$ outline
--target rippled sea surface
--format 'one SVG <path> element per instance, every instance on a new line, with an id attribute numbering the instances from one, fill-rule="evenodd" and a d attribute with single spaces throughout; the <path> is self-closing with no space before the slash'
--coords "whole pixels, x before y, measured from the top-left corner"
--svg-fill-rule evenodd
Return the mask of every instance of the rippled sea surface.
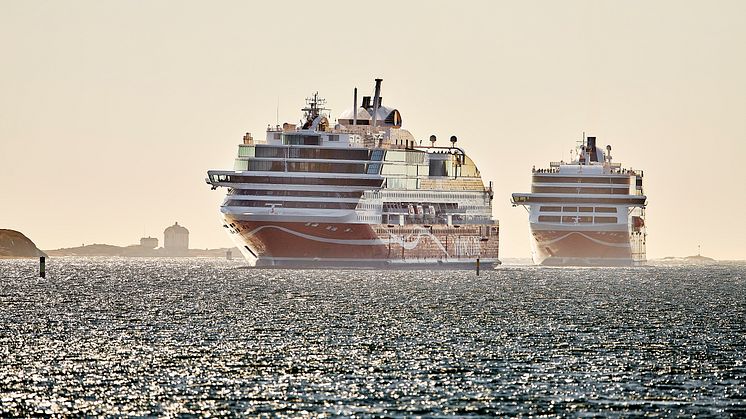
<path id="1" fill-rule="evenodd" d="M 0 260 L 0 415 L 176 415 L 207 414 L 373 416 L 512 415 L 624 416 L 637 415 L 746 416 L 746 265 L 663 266 L 623 269 L 536 268 L 527 266 L 502 267 L 479 275 L 461 271 L 267 270 L 243 269 L 241 262 L 203 259 L 54 258 L 47 263 L 47 279 L 36 278 L 38 260 Z"/>

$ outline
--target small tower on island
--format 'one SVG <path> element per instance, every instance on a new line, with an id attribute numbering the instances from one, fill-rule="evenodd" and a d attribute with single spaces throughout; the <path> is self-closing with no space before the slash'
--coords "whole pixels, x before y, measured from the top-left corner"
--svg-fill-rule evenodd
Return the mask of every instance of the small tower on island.
<path id="1" fill-rule="evenodd" d="M 169 227 L 164 230 L 164 249 L 167 254 L 172 255 L 186 255 L 189 247 L 189 232 L 185 227 L 178 225 L 177 221 L 175 224 Z"/>

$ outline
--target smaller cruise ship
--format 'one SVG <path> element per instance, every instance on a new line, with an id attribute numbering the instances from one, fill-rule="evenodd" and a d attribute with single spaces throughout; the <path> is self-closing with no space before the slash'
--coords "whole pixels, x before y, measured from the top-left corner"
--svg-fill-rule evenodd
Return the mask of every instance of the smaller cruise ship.
<path id="1" fill-rule="evenodd" d="M 646 197 L 643 192 L 643 171 L 622 168 L 621 164 L 612 162 L 611 146 L 607 145 L 605 150 L 596 145 L 596 137 L 585 138 L 575 151 L 571 162 L 551 162 L 548 169 L 533 169 L 531 193 L 512 193 L 513 206 L 522 206 L 528 209 L 532 259 L 536 265 L 583 266 L 628 266 L 641 264 L 646 261 L 646 233 L 645 220 Z"/>

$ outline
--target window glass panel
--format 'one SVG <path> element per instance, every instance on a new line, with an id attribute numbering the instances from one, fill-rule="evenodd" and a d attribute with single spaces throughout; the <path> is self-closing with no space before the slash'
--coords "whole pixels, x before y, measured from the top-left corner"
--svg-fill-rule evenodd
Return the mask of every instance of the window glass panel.
<path id="1" fill-rule="evenodd" d="M 378 149 L 372 151 L 371 158 L 369 159 L 376 161 L 381 161 L 383 158 L 384 154 L 384 150 Z"/>
<path id="2" fill-rule="evenodd" d="M 304 201 L 269 201 L 247 200 L 230 200 L 225 204 L 228 206 L 243 207 L 269 207 L 274 206 L 277 208 L 299 208 L 322 209 L 355 209 L 358 203 L 336 202 L 326 202 Z"/>
<path id="3" fill-rule="evenodd" d="M 407 163 L 414 164 L 420 163 L 424 163 L 425 152 L 415 151 L 406 151 L 406 156 L 405 158 Z"/>
<path id="4" fill-rule="evenodd" d="M 222 177 L 222 181 L 230 182 L 231 180 L 236 183 L 276 184 L 317 185 L 357 186 L 363 186 L 380 187 L 382 183 L 383 179 L 364 179 L 332 178 L 323 178 L 308 176 L 287 177 L 273 176 L 244 176 L 240 175 L 232 176 L 218 175 Z"/>
<path id="5" fill-rule="evenodd" d="M 402 165 L 386 164 L 384 164 L 382 174 L 387 175 L 405 175 L 406 171 L 406 167 Z"/>
<path id="6" fill-rule="evenodd" d="M 378 174 L 380 170 L 381 166 L 381 164 L 379 163 L 372 163 L 368 165 L 367 174 Z"/>
<path id="7" fill-rule="evenodd" d="M 239 157 L 254 157 L 255 152 L 254 154 L 255 147 L 250 145 L 239 145 L 239 149 L 238 154 Z"/>
<path id="8" fill-rule="evenodd" d="M 617 218 L 615 217 L 597 217 L 599 216 L 595 217 L 595 222 L 598 223 L 617 223 Z"/>
<path id="9" fill-rule="evenodd" d="M 428 174 L 430 176 L 446 176 L 446 162 L 443 160 L 439 160 L 431 159 L 429 163 L 429 167 Z"/>
<path id="10" fill-rule="evenodd" d="M 402 162 L 406 161 L 406 152 L 402 150 L 388 150 L 386 154 L 386 156 L 385 160 L 388 161 Z"/>
<path id="11" fill-rule="evenodd" d="M 247 170 L 252 171 L 285 171 L 284 163 L 281 161 L 273 161 L 255 160 L 247 161 Z"/>
<path id="12" fill-rule="evenodd" d="M 347 198 L 358 198 L 362 195 L 361 191 L 350 192 L 336 191 L 322 191 L 300 190 L 272 189 L 234 189 L 229 192 L 229 195 L 252 196 L 286 196 L 309 197 L 324 197 Z"/>
<path id="13" fill-rule="evenodd" d="M 310 172 L 333 173 L 365 173 L 365 164 L 349 163 L 327 163 L 305 162 L 290 161 L 287 163 L 289 172 Z"/>
<path id="14" fill-rule="evenodd" d="M 586 216 L 563 216 L 562 218 L 562 222 L 565 223 L 571 224 L 578 223 L 591 223 L 593 218 L 594 217 Z"/>
<path id="15" fill-rule="evenodd" d="M 239 171 L 244 171 L 248 170 L 248 161 L 246 160 L 236 159 L 234 165 L 234 170 Z"/>
<path id="16" fill-rule="evenodd" d="M 283 144 L 288 145 L 320 145 L 320 135 L 290 134 L 282 134 L 282 138 Z"/>
<path id="17" fill-rule="evenodd" d="M 257 146 L 255 152 L 256 157 L 275 158 L 285 158 L 285 153 L 286 147 L 269 147 Z"/>

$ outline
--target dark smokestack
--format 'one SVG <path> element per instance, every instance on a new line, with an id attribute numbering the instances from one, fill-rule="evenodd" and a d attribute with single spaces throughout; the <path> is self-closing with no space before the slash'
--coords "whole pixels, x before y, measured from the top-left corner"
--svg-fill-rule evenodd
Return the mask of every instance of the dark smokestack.
<path id="1" fill-rule="evenodd" d="M 372 125 L 374 128 L 377 124 L 377 112 L 380 105 L 379 103 L 380 99 L 380 92 L 382 79 L 378 78 L 375 81 L 375 88 L 373 104 L 373 112 Z"/>
<path id="2" fill-rule="evenodd" d="M 593 162 L 593 161 L 598 162 L 598 158 L 596 148 L 596 138 L 595 136 L 593 137 L 587 137 L 587 151 L 589 156 L 589 160 Z"/>
<path id="3" fill-rule="evenodd" d="M 353 103 L 354 101 L 353 112 L 353 125 L 357 125 L 357 88 L 354 88 L 354 98 Z"/>

